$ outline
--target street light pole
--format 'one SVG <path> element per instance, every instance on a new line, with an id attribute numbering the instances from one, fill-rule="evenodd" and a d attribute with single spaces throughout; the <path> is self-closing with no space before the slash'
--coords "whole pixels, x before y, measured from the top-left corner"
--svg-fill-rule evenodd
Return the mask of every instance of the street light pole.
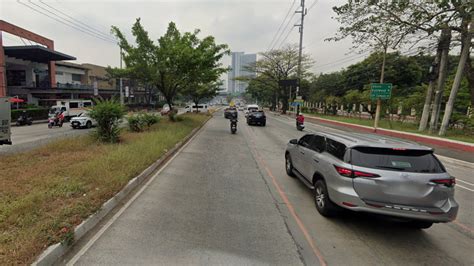
<path id="1" fill-rule="evenodd" d="M 298 78 L 298 82 L 295 93 L 295 98 L 298 98 L 299 94 L 300 84 L 301 86 L 302 65 L 301 67 L 302 61 L 303 36 L 304 18 L 307 12 L 305 9 L 305 0 L 301 0 L 301 11 L 296 11 L 296 13 L 301 13 L 301 23 L 298 25 L 294 25 L 299 27 L 300 38 L 299 43 L 299 47 L 298 68 L 298 74 L 297 72 Z M 296 115 L 299 115 L 300 110 L 299 103 L 296 108 Z"/>

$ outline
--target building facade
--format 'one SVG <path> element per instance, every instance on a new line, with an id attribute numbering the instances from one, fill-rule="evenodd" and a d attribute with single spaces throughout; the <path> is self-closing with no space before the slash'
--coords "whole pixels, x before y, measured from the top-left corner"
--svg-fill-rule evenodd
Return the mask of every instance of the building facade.
<path id="1" fill-rule="evenodd" d="M 228 74 L 228 93 L 244 93 L 249 83 L 237 79 L 240 77 L 244 77 L 253 78 L 257 75 L 255 72 L 250 70 L 249 67 L 253 66 L 256 62 L 257 57 L 256 54 L 246 54 L 243 52 L 232 52 L 232 57 L 231 61 L 230 70 Z"/>

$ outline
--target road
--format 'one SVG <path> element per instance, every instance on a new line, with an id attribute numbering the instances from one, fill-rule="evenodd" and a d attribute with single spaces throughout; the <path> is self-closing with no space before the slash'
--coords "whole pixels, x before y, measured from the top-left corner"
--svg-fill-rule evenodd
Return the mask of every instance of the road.
<path id="1" fill-rule="evenodd" d="M 289 139 L 301 137 L 304 133 L 295 130 L 293 120 L 269 115 L 266 127 L 249 127 L 241 120 L 237 134 L 232 136 L 229 131 L 229 122 L 223 118 L 222 112 L 218 112 L 192 141 L 185 147 L 159 172 L 152 177 L 147 185 L 112 218 L 94 234 L 84 241 L 68 258 L 67 264 L 87 265 L 96 264 L 212 264 L 347 265 L 474 265 L 474 259 L 474 204 L 474 169 L 454 164 L 448 161 L 444 162 L 450 172 L 459 179 L 455 197 L 461 206 L 458 219 L 454 223 L 436 224 L 428 230 L 414 230 L 399 222 L 381 217 L 358 213 L 345 213 L 336 218 L 328 219 L 319 215 L 314 206 L 311 192 L 297 180 L 287 176 L 284 169 L 284 150 Z M 307 124 L 308 131 L 317 130 L 330 131 L 334 129 Z"/>
<path id="2" fill-rule="evenodd" d="M 17 127 L 15 126 L 11 128 L 12 134 L 12 146 L 4 145 L 0 146 L 0 154 L 8 154 L 25 151 L 39 146 L 50 142 L 55 139 L 63 137 L 74 136 L 85 134 L 91 130 L 86 129 L 74 130 L 70 127 L 69 123 L 65 123 L 62 128 L 56 127 L 49 129 L 46 123 L 41 124 L 34 124 L 30 126 L 23 126 Z"/>

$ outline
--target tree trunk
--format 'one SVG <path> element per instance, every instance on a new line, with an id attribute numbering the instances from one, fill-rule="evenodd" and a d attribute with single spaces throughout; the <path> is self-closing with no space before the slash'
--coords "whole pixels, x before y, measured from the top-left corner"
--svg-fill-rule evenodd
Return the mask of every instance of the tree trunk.
<path id="1" fill-rule="evenodd" d="M 472 60 L 470 56 L 470 54 L 468 54 L 465 68 L 466 76 L 466 77 L 468 81 L 468 86 L 470 91 L 470 95 L 471 107 L 474 108 L 474 68 L 472 65 Z"/>
<path id="2" fill-rule="evenodd" d="M 449 52 L 449 47 L 451 39 L 451 30 L 448 28 L 444 28 L 441 33 L 442 51 L 440 65 L 440 70 L 437 83 L 437 89 L 435 93 L 433 107 L 431 115 L 430 125 L 429 132 L 432 133 L 437 129 L 438 125 L 441 107 L 442 99 L 444 91 L 446 78 L 447 74 L 447 67 Z"/>
<path id="3" fill-rule="evenodd" d="M 430 110 L 431 105 L 433 96 L 433 91 L 436 84 L 436 80 L 438 76 L 439 70 L 439 64 L 441 56 L 441 44 L 439 41 L 437 52 L 434 60 L 430 69 L 430 81 L 428 87 L 422 114 L 418 131 L 423 131 L 427 128 L 429 118 Z"/>
<path id="4" fill-rule="evenodd" d="M 464 36 L 462 45 L 462 49 L 458 66 L 455 77 L 450 94 L 449 99 L 446 105 L 445 111 L 440 130 L 438 135 L 442 136 L 446 134 L 446 131 L 449 125 L 449 121 L 451 117 L 456 96 L 458 92 L 466 63 L 469 52 L 471 45 L 471 39 L 474 31 L 473 26 L 474 28 L 474 23 L 470 21 L 470 29 L 468 33 Z"/>

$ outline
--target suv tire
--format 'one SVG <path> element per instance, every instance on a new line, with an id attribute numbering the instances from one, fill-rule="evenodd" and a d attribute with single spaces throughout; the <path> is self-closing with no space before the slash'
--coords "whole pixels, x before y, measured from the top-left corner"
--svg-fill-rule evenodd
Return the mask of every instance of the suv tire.
<path id="1" fill-rule="evenodd" d="M 316 208 L 320 214 L 326 217 L 330 217 L 335 216 L 338 210 L 338 206 L 333 203 L 330 199 L 328 193 L 326 184 L 324 180 L 320 179 L 315 182 L 313 191 Z"/>
<path id="2" fill-rule="evenodd" d="M 285 167 L 287 175 L 292 176 L 290 177 L 295 177 L 294 170 L 292 163 L 292 162 L 291 158 L 289 154 L 286 154 L 285 157 Z"/>
<path id="3" fill-rule="evenodd" d="M 90 129 L 92 126 L 92 122 L 91 121 L 87 121 L 86 126 L 87 129 Z"/>

